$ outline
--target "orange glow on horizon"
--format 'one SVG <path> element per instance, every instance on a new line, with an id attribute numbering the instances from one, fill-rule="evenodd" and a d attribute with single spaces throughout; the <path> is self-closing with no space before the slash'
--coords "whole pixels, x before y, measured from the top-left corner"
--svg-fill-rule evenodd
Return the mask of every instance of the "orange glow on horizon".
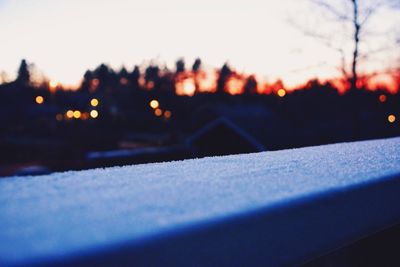
<path id="1" fill-rule="evenodd" d="M 216 72 L 214 71 L 207 73 L 203 71 L 199 72 L 201 73 L 196 74 L 195 78 L 198 83 L 200 92 L 211 92 L 211 93 L 216 91 L 218 77 Z"/>
<path id="2" fill-rule="evenodd" d="M 53 93 L 55 93 L 59 85 L 58 82 L 54 81 L 49 81 L 48 87 L 50 92 Z"/>
<path id="3" fill-rule="evenodd" d="M 176 85 L 176 93 L 179 95 L 185 95 L 192 96 L 195 94 L 196 88 L 193 78 L 186 78 L 182 80 L 177 82 Z"/>
<path id="4" fill-rule="evenodd" d="M 227 82 L 225 86 L 225 90 L 230 94 L 232 95 L 243 94 L 244 82 L 242 79 L 234 77 L 230 77 Z"/>
<path id="5" fill-rule="evenodd" d="M 211 93 L 216 91 L 219 74 L 219 69 L 208 69 L 206 70 L 200 70 L 196 72 L 188 71 L 177 74 L 168 70 L 164 70 L 160 71 L 160 78 L 164 78 L 169 81 L 175 83 L 176 94 L 192 96 L 198 92 L 202 93 L 209 92 Z M 350 86 L 347 80 L 339 76 L 330 78 L 327 76 L 324 78 L 317 78 L 311 79 L 303 83 L 296 84 L 292 81 L 288 86 L 283 81 L 279 79 L 267 81 L 264 76 L 255 75 L 257 84 L 256 92 L 259 94 L 269 94 L 274 93 L 279 95 L 278 90 L 282 88 L 288 93 L 294 90 L 300 90 L 306 87 L 309 82 L 316 79 L 322 84 L 329 82 L 335 87 L 340 94 L 344 94 L 348 91 Z M 360 74 L 360 78 L 357 84 L 360 88 L 366 89 L 370 91 L 385 90 L 389 93 L 394 94 L 399 92 L 399 87 L 395 74 L 380 74 L 370 77 L 366 74 Z M 233 70 L 231 76 L 226 79 L 224 91 L 230 94 L 235 95 L 244 93 L 246 82 L 249 74 L 237 72 Z M 47 81 L 47 88 L 52 94 L 57 90 L 74 91 L 80 89 L 82 84 L 75 86 L 63 84 L 54 80 Z M 160 85 L 151 80 L 146 81 L 144 72 L 138 78 L 139 86 L 143 89 L 151 90 Z M 98 78 L 94 78 L 89 81 L 87 89 L 92 93 L 96 92 L 102 84 Z M 116 81 L 118 84 L 129 86 L 130 82 L 123 77 Z M 386 102 L 381 96 L 378 100 L 382 103 Z M 287 81 L 291 81 L 290 76 Z M 113 88 L 107 88 L 108 91 Z"/>
<path id="6" fill-rule="evenodd" d="M 386 89 L 389 93 L 393 94 L 398 93 L 399 87 L 398 82 L 396 81 L 394 76 L 387 74 L 382 74 L 374 77 L 367 81 L 365 85 L 369 90 L 373 91 L 377 89 Z"/>
<path id="7" fill-rule="evenodd" d="M 54 81 L 50 81 L 49 83 L 49 87 L 52 88 L 56 88 L 58 86 L 58 82 Z"/>

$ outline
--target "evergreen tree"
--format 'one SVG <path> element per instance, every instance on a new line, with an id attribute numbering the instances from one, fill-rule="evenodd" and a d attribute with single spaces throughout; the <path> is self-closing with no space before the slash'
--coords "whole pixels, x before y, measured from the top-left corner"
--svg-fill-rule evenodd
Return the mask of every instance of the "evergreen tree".
<path id="1" fill-rule="evenodd" d="M 26 86 L 30 84 L 30 76 L 31 78 L 29 67 L 25 59 L 23 59 L 20 64 L 18 71 L 18 76 L 17 74 L 16 82 L 21 85 Z"/>
<path id="2" fill-rule="evenodd" d="M 193 72 L 196 73 L 200 70 L 201 66 L 202 63 L 200 58 L 197 58 L 193 64 L 192 69 Z"/>
<path id="3" fill-rule="evenodd" d="M 232 73 L 232 71 L 228 65 L 229 64 L 225 63 L 219 72 L 219 77 L 217 81 L 217 93 L 219 94 L 223 94 L 225 91 L 225 85 L 229 77 Z"/>
<path id="4" fill-rule="evenodd" d="M 183 59 L 179 59 L 176 63 L 176 71 L 177 75 L 179 73 L 181 73 L 185 71 L 185 63 Z"/>

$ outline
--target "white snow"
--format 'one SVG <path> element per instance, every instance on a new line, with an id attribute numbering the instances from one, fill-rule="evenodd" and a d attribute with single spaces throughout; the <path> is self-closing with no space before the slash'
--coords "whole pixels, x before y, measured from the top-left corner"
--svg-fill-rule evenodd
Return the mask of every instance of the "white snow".
<path id="1" fill-rule="evenodd" d="M 15 264 L 33 261 L 48 257 L 68 256 L 81 251 L 92 250 L 120 242 L 137 240 L 208 220 L 216 220 L 262 208 L 277 205 L 285 202 L 380 179 L 384 177 L 400 173 L 400 138 L 338 144 L 281 151 L 207 158 L 182 161 L 69 172 L 33 177 L 13 177 L 0 179 L 0 264 Z"/>

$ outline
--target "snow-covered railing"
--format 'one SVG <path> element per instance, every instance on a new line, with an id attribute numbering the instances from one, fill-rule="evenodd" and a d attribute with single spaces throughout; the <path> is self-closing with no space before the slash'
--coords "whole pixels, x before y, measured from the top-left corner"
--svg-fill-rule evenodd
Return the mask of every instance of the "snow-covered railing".
<path id="1" fill-rule="evenodd" d="M 35 265 L 54 264 L 90 266 L 96 265 L 175 266 L 184 265 L 211 266 L 297 265 L 400 222 L 400 138 L 338 144 L 290 150 L 189 160 L 183 161 L 60 173 L 45 176 L 8 178 L 0 179 L 0 265 Z"/>

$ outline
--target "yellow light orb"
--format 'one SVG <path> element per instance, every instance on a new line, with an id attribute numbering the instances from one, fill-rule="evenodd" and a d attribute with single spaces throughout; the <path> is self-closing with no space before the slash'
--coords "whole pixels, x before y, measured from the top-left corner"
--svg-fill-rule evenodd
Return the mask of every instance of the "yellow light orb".
<path id="1" fill-rule="evenodd" d="M 91 106 L 95 107 L 98 106 L 99 102 L 98 99 L 94 98 L 93 99 L 92 98 L 90 102 Z"/>
<path id="2" fill-rule="evenodd" d="M 43 96 L 38 96 L 35 98 L 35 102 L 40 105 L 41 104 L 45 103 L 44 102 L 44 100 Z"/>
<path id="3" fill-rule="evenodd" d="M 277 92 L 277 93 L 279 97 L 283 97 L 287 94 L 286 93 L 285 89 L 279 89 Z"/>
<path id="4" fill-rule="evenodd" d="M 390 114 L 387 119 L 389 123 L 394 123 L 396 120 L 396 116 L 392 114 Z"/>
<path id="5" fill-rule="evenodd" d="M 90 111 L 90 117 L 94 119 L 98 117 L 98 115 L 99 115 L 97 110 L 94 110 Z"/>
<path id="6" fill-rule="evenodd" d="M 155 115 L 159 117 L 160 116 L 162 115 L 162 110 L 158 108 L 157 108 L 154 112 Z"/>
<path id="7" fill-rule="evenodd" d="M 156 100 L 151 100 L 149 104 L 151 108 L 156 109 L 159 107 L 159 102 Z"/>
<path id="8" fill-rule="evenodd" d="M 79 110 L 75 110 L 73 113 L 73 117 L 76 119 L 79 119 L 81 116 L 81 112 Z"/>

